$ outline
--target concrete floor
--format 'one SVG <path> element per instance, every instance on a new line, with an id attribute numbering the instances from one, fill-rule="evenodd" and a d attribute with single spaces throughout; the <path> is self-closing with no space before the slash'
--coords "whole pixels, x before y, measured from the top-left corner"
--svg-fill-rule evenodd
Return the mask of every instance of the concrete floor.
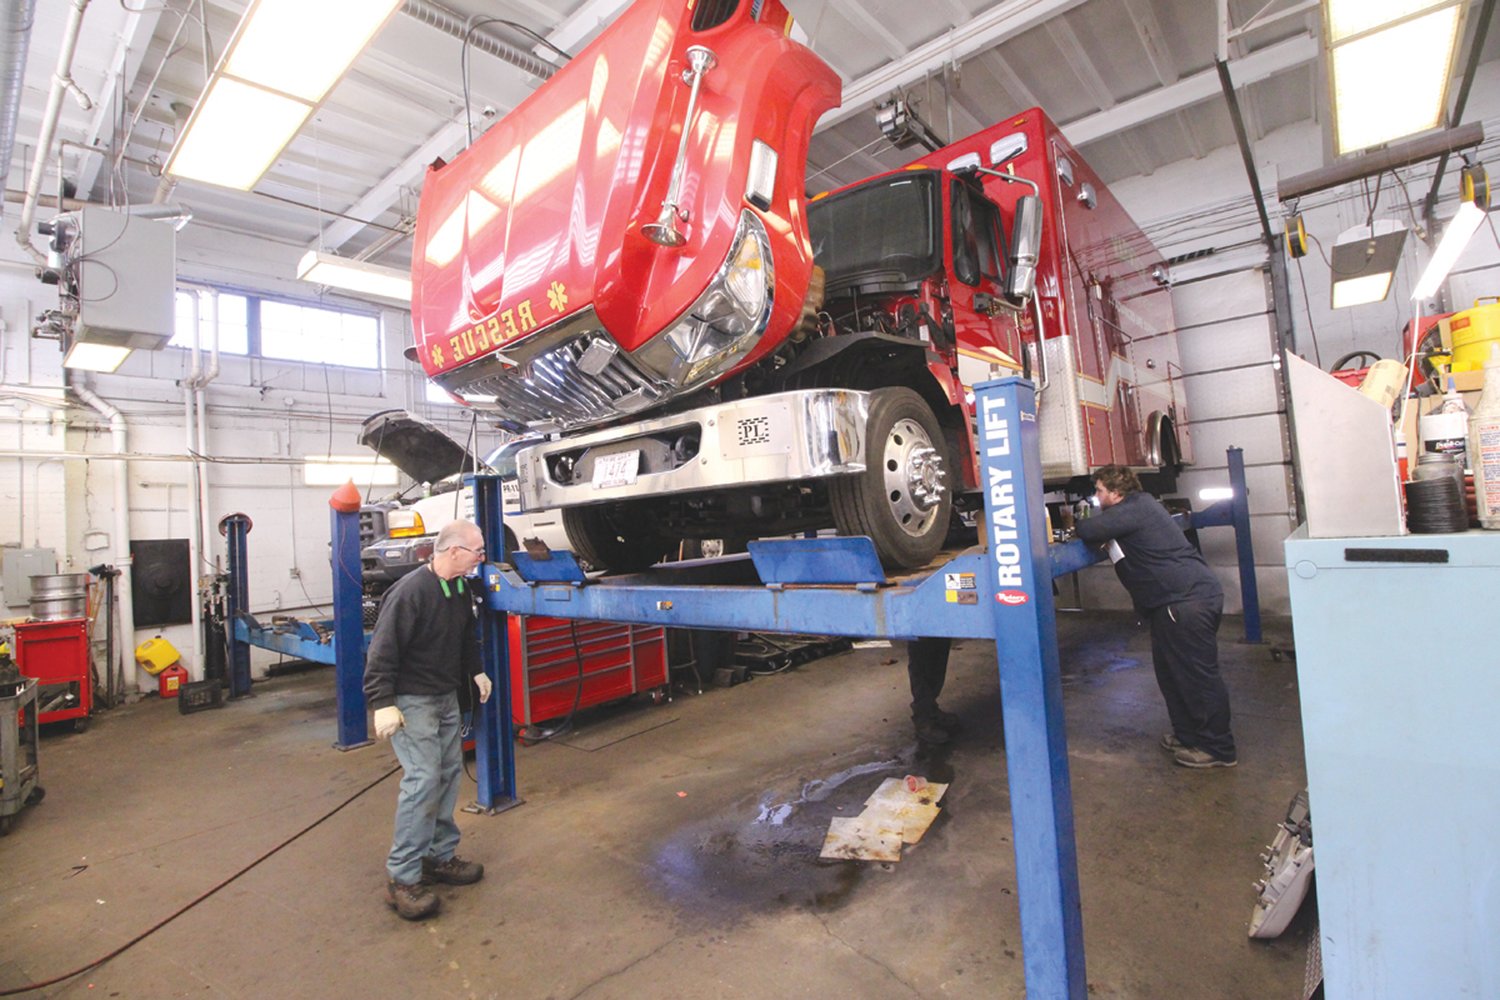
<path id="1" fill-rule="evenodd" d="M 100 967 L 34 995 L 65 997 L 472 997 L 549 998 L 1022 997 L 1024 988 L 994 652 L 986 643 L 965 642 L 955 651 L 945 704 L 964 718 L 964 734 L 944 753 L 918 753 L 911 737 L 901 648 L 858 650 L 656 708 L 642 701 L 586 712 L 572 736 L 518 752 L 521 807 L 496 818 L 462 814 L 463 854 L 488 865 L 478 886 L 442 889 L 442 915 L 421 925 L 402 922 L 380 901 L 397 779 L 389 745 L 336 753 L 332 674 L 327 670 L 258 683 L 255 698 L 186 717 L 154 698 L 99 716 L 86 734 L 46 733 L 41 756 L 45 801 L 23 812 L 0 848 L 0 991 L 65 974 L 119 947 L 372 784 L 370 790 L 202 903 Z M 1155 743 L 1166 725 L 1144 631 L 1127 615 L 1063 615 L 1060 632 L 1090 997 L 1097 998 L 1300 998 L 1309 921 L 1305 912 L 1278 942 L 1246 939 L 1260 850 L 1304 778 L 1294 665 L 1237 642 L 1242 622 L 1227 618 L 1220 641 L 1240 749 L 1239 768 L 1198 773 L 1173 766 Z M 854 814 L 883 777 L 911 772 L 952 783 L 938 822 L 896 865 L 817 860 L 830 817 Z M 796 804 L 783 825 L 759 821 L 768 806 Z M 1289 623 L 1269 622 L 1268 637 L 1286 643 Z"/>

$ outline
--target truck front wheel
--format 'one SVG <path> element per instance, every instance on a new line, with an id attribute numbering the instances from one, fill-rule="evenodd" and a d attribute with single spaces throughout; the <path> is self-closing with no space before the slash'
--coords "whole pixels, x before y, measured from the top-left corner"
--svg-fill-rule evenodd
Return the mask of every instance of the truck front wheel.
<path id="1" fill-rule="evenodd" d="M 618 573 L 637 572 L 648 568 L 662 559 L 676 545 L 673 541 L 665 539 L 653 530 L 646 519 L 640 516 L 632 518 L 621 508 L 601 506 L 567 508 L 563 512 L 563 523 L 574 554 L 596 568 Z"/>
<path id="2" fill-rule="evenodd" d="M 867 535 L 872 539 L 882 563 L 889 569 L 913 569 L 927 564 L 940 550 L 950 523 L 952 504 L 952 474 L 948 466 L 941 429 L 930 407 L 917 392 L 904 387 L 882 389 L 873 393 L 867 422 L 865 447 L 866 471 L 832 479 L 829 488 L 835 524 L 842 536 Z"/>

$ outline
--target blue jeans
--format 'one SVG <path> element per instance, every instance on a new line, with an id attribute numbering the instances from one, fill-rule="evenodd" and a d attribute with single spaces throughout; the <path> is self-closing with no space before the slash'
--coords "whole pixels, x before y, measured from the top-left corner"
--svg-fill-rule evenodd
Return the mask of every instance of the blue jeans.
<path id="1" fill-rule="evenodd" d="M 391 880 L 408 884 L 420 881 L 424 856 L 443 862 L 454 854 L 461 836 L 453 817 L 459 791 L 462 768 L 459 701 L 456 692 L 445 695 L 397 695 L 395 701 L 406 722 L 392 737 L 392 746 L 404 770 L 398 797 L 393 841 L 386 867 Z"/>

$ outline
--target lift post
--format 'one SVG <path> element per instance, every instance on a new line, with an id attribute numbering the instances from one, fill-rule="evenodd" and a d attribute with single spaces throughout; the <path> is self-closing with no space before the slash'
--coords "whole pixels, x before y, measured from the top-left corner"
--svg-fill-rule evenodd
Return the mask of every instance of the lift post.
<path id="1" fill-rule="evenodd" d="M 247 537 L 251 527 L 251 519 L 243 513 L 233 513 L 220 520 L 219 527 L 226 540 L 227 585 L 226 590 L 227 614 L 231 624 L 229 633 L 233 635 L 233 624 L 248 613 L 248 598 Z M 231 642 L 229 653 L 229 696 L 234 699 L 251 694 L 251 674 L 249 648 L 244 642 Z"/>
<path id="2" fill-rule="evenodd" d="M 332 551 L 332 595 L 334 630 L 334 659 L 336 670 L 337 740 L 334 746 L 340 750 L 350 750 L 370 744 L 363 684 L 365 657 L 365 638 L 363 622 L 363 587 L 358 507 L 351 511 L 342 510 L 330 501 Z"/>
<path id="3" fill-rule="evenodd" d="M 521 804 L 516 792 L 515 746 L 508 634 L 508 613 L 500 608 L 488 614 L 483 603 L 478 616 L 481 664 L 492 685 L 492 695 L 486 703 L 476 703 L 473 714 L 476 763 L 477 804 L 479 810 L 494 813 Z M 477 523 L 486 541 L 487 552 L 504 553 L 502 499 L 499 480 L 491 475 L 465 478 L 471 484 Z"/>
<path id="4" fill-rule="evenodd" d="M 1221 526 L 1232 526 L 1235 532 L 1237 556 L 1244 620 L 1244 643 L 1257 644 L 1262 641 L 1261 618 L 1255 567 L 1243 449 L 1232 446 L 1227 449 L 1226 456 L 1232 496 L 1191 515 L 1191 526 L 1195 528 Z"/>
<path id="5" fill-rule="evenodd" d="M 1087 995 L 1069 767 L 1067 757 L 1047 520 L 1044 506 L 1034 390 L 1030 382 L 1009 378 L 975 385 L 979 435 L 980 471 L 990 566 L 979 591 L 992 616 L 998 663 L 1027 989 L 1028 996 L 1082 999 Z"/>

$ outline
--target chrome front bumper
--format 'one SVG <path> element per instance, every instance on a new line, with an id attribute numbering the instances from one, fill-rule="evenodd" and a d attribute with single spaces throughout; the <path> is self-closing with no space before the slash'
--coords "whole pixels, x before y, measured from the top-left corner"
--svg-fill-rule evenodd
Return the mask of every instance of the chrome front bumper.
<path id="1" fill-rule="evenodd" d="M 571 507 L 664 494 L 704 492 L 729 487 L 792 482 L 864 471 L 864 433 L 869 403 L 869 392 L 824 389 L 795 391 L 720 404 L 536 445 L 518 452 L 517 467 L 521 506 L 526 511 Z M 579 456 L 574 483 L 559 482 L 551 473 L 551 460 L 564 453 Z M 663 443 L 697 437 L 697 452 L 685 461 Z"/>

